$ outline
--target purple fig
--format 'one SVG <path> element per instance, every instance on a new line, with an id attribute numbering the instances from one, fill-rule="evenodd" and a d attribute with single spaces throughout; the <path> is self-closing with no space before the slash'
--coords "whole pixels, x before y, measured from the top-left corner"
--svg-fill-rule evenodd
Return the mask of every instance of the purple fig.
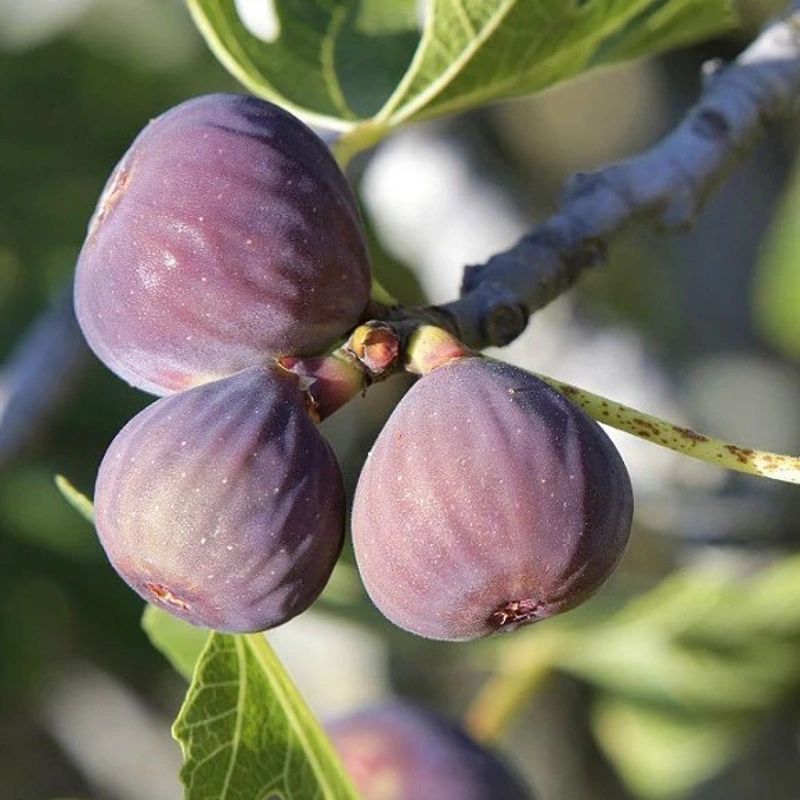
<path id="1" fill-rule="evenodd" d="M 344 765 L 364 800 L 532 800 L 532 795 L 521 780 L 492 752 L 476 743 L 454 724 L 436 715 L 405 703 L 396 701 L 363 710 L 330 722 L 326 729 Z"/>
<path id="2" fill-rule="evenodd" d="M 301 613 L 317 598 L 328 580 L 342 547 L 345 503 L 341 474 L 333 452 L 309 417 L 297 377 L 281 370 L 256 368 L 157 400 L 132 419 L 115 438 L 102 462 L 96 483 L 95 510 L 97 531 L 111 563 L 127 583 L 145 599 L 194 624 L 228 632 L 252 632 L 274 627 Z"/>
<path id="3" fill-rule="evenodd" d="M 353 193 L 327 147 L 310 129 L 282 108 L 251 96 L 215 94 L 189 100 L 159 116 L 139 134 L 108 180 L 93 217 L 78 262 L 75 283 L 75 307 L 85 337 L 99 358 L 120 377 L 153 394 L 166 394 L 266 363 L 273 357 L 319 354 L 358 323 L 370 296 L 370 270 L 361 221 Z"/>
<path id="4" fill-rule="evenodd" d="M 598 424 L 549 385 L 516 367 L 479 357 L 466 357 L 437 368 L 418 381 L 398 404 L 374 445 L 360 475 L 353 507 L 353 541 L 360 574 L 374 603 L 394 624 L 424 637 L 446 640 L 467 640 L 518 627 L 575 607 L 597 591 L 619 563 L 628 541 L 632 516 L 632 493 L 628 473 L 617 450 Z"/>

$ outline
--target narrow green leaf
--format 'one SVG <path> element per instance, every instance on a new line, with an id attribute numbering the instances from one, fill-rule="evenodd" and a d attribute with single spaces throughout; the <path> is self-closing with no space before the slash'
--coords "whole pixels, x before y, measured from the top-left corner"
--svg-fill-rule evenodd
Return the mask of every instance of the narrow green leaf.
<path id="1" fill-rule="evenodd" d="M 211 635 L 196 668 L 193 681 L 172 731 L 184 752 L 184 765 L 181 774 L 186 790 L 186 800 L 314 800 L 357 800 L 358 795 L 344 772 L 331 744 L 262 634 L 235 636 L 216 633 Z"/>
<path id="2" fill-rule="evenodd" d="M 432 0 L 423 36 L 413 62 L 401 85 L 379 114 L 377 120 L 393 126 L 410 119 L 419 119 L 459 111 L 492 101 L 538 91 L 588 69 L 620 60 L 651 54 L 720 32 L 733 24 L 733 16 L 729 0 L 538 0 Z"/>
<path id="3" fill-rule="evenodd" d="M 152 643 L 187 681 L 191 681 L 196 664 L 211 634 L 209 630 L 194 626 L 169 614 L 153 605 L 147 605 L 142 617 L 142 626 Z"/>
<path id="4" fill-rule="evenodd" d="M 226 68 L 253 93 L 282 105 L 312 121 L 340 130 L 351 128 L 356 120 L 369 117 L 378 110 L 403 76 L 419 39 L 416 18 L 416 0 L 264 0 L 263 7 L 270 34 L 259 39 L 242 21 L 232 0 L 187 0 L 192 16 L 211 49 Z"/>
<path id="5" fill-rule="evenodd" d="M 80 514 L 91 523 L 94 524 L 94 516 L 93 505 L 90 499 L 75 488 L 71 482 L 65 477 L 59 474 L 54 479 L 56 486 L 69 504 Z"/>

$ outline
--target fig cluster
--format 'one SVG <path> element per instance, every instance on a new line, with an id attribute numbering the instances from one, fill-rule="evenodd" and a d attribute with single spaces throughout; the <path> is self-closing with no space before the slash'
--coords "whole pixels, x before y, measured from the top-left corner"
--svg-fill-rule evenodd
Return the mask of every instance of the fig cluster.
<path id="1" fill-rule="evenodd" d="M 326 729 L 344 765 L 364 800 L 534 800 L 524 782 L 496 754 L 478 744 L 454 723 L 430 712 L 400 701 L 391 701 L 330 721 Z"/>
<path id="2" fill-rule="evenodd" d="M 102 545 L 115 569 L 138 594 L 194 624 L 231 632 L 259 631 L 278 625 L 308 608 L 325 586 L 343 545 L 345 497 L 339 465 L 315 424 L 332 403 L 316 403 L 313 379 L 279 366 L 281 360 L 322 353 L 357 324 L 370 298 L 370 267 L 355 196 L 326 146 L 310 129 L 278 106 L 247 96 L 216 94 L 187 101 L 152 121 L 131 144 L 102 193 L 77 264 L 74 295 L 77 317 L 88 343 L 107 366 L 135 386 L 161 397 L 130 421 L 113 441 L 100 467 L 95 493 L 96 525 Z"/>
<path id="3" fill-rule="evenodd" d="M 161 396 L 120 431 L 100 465 L 95 494 L 96 524 L 101 543 L 118 573 L 140 596 L 197 625 L 230 632 L 260 631 L 280 624 L 305 610 L 323 590 L 343 546 L 346 501 L 339 465 L 315 423 L 362 389 L 363 375 L 352 363 L 326 354 L 368 315 L 371 271 L 356 199 L 327 147 L 311 130 L 278 106 L 247 96 L 216 94 L 187 101 L 152 121 L 132 143 L 102 193 L 77 264 L 74 307 L 87 340 L 103 363 L 135 386 Z M 603 429 L 561 394 L 521 369 L 471 354 L 441 330 L 425 351 L 423 376 L 399 403 L 371 450 L 358 481 L 352 512 L 353 547 L 370 598 L 392 622 L 423 637 L 465 641 L 516 628 L 570 609 L 597 592 L 621 559 L 631 527 L 632 498 L 629 474 Z M 391 330 L 366 326 L 364 367 L 397 357 Z"/>

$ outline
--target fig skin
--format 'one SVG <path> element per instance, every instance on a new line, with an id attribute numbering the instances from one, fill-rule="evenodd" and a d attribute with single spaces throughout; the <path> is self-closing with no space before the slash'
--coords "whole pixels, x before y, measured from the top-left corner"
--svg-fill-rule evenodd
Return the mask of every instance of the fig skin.
<path id="1" fill-rule="evenodd" d="M 332 721 L 326 725 L 326 729 L 344 765 L 364 800 L 533 800 L 533 796 L 518 777 L 493 753 L 476 743 L 454 724 L 432 713 L 398 701 L 391 701 Z"/>
<path id="2" fill-rule="evenodd" d="M 595 593 L 615 569 L 626 548 L 632 520 L 633 500 L 628 472 L 615 447 L 597 423 L 547 384 L 518 368 L 481 357 L 467 357 L 450 362 L 420 379 L 397 405 L 366 460 L 357 485 L 352 514 L 353 545 L 362 580 L 375 605 L 396 625 L 423 637 L 453 641 L 474 639 L 528 624 L 575 607 Z"/>
<path id="3" fill-rule="evenodd" d="M 319 354 L 356 325 L 367 304 L 370 291 L 370 269 L 361 220 L 352 190 L 327 147 L 312 130 L 282 108 L 251 96 L 214 93 L 187 101 L 157 117 L 139 134 L 113 172 L 101 196 L 77 264 L 74 295 L 77 318 L 90 347 L 109 368 L 132 385 L 156 395 L 167 394 L 268 362 L 274 356 Z"/>
<path id="4" fill-rule="evenodd" d="M 310 606 L 327 583 L 343 543 L 345 498 L 342 479 L 334 454 L 307 414 L 297 378 L 281 371 L 255 367 L 216 382 L 158 399 L 132 419 L 115 438 L 100 465 L 95 492 L 95 523 L 101 543 L 118 574 L 145 599 L 194 624 L 226 632 L 256 632 L 284 623 Z"/>

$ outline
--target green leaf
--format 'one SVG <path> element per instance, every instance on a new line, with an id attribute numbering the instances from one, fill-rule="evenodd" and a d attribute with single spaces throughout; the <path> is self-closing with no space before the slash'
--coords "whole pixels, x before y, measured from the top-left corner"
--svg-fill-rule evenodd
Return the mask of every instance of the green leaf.
<path id="1" fill-rule="evenodd" d="M 748 578 L 706 568 L 688 569 L 674 574 L 650 592 L 630 602 L 623 610 L 595 627 L 591 636 L 577 637 L 574 645 L 561 653 L 561 666 L 619 695 L 668 707 L 694 711 L 758 713 L 771 707 L 800 683 L 800 558 L 792 556 Z"/>
<path id="2" fill-rule="evenodd" d="M 685 45 L 693 41 L 699 41 L 717 35 L 727 27 L 733 27 L 735 20 L 730 5 L 722 2 L 667 2 L 663 0 L 651 0 L 642 12 L 616 33 L 606 38 L 594 56 L 594 63 L 598 65 L 633 59 Z"/>
<path id="3" fill-rule="evenodd" d="M 650 54 L 718 32 L 733 24 L 732 10 L 727 0 L 537 0 L 434 0 L 415 59 L 403 82 L 378 117 L 393 126 L 407 120 L 457 112 L 495 100 L 533 93 L 596 66 Z"/>
<path id="4" fill-rule="evenodd" d="M 677 572 L 606 619 L 580 630 L 564 628 L 556 654 L 559 666 L 602 688 L 594 715 L 595 731 L 605 750 L 635 794 L 644 798 L 679 798 L 732 760 L 766 713 L 779 706 L 800 687 L 800 557 L 790 555 L 753 574 L 742 575 L 723 568 L 697 567 Z"/>
<path id="5" fill-rule="evenodd" d="M 698 784 L 720 771 L 741 749 L 756 727 L 751 720 L 730 715 L 718 717 L 703 717 L 683 716 L 613 697 L 603 697 L 593 711 L 593 727 L 599 742 L 625 781 L 639 798 L 673 798 L 683 796 Z"/>
<path id="6" fill-rule="evenodd" d="M 271 12 L 273 33 L 269 41 L 256 37 L 243 23 L 232 0 L 187 0 L 192 16 L 211 49 L 226 68 L 251 92 L 288 108 L 312 121 L 340 130 L 352 127 L 355 120 L 366 118 L 377 112 L 402 77 L 412 57 L 419 38 L 416 19 L 416 0 L 275 0 L 262 3 L 266 14 Z"/>
<path id="7" fill-rule="evenodd" d="M 56 486 L 67 501 L 75 510 L 91 523 L 94 524 L 94 516 L 93 505 L 90 499 L 75 488 L 73 484 L 65 477 L 59 474 L 54 477 Z"/>
<path id="8" fill-rule="evenodd" d="M 730 0 L 428 0 L 423 30 L 417 30 L 417 0 L 276 0 L 263 6 L 272 10 L 272 34 L 267 41 L 254 35 L 243 23 L 232 0 L 187 0 L 197 25 L 221 62 L 252 92 L 283 105 L 306 118 L 345 132 L 353 141 L 341 144 L 344 154 L 377 141 L 386 132 L 407 121 L 458 112 L 497 100 L 536 92 L 594 67 L 647 55 L 723 32 L 734 24 Z"/>
<path id="9" fill-rule="evenodd" d="M 172 731 L 185 753 L 182 774 L 187 800 L 357 800 L 358 795 L 344 772 L 332 746 L 262 634 L 236 636 L 214 633 L 209 639 L 196 668 L 193 682 Z"/>
<path id="10" fill-rule="evenodd" d="M 142 626 L 152 643 L 187 681 L 191 681 L 196 664 L 211 634 L 209 630 L 194 626 L 169 614 L 156 606 L 147 605 L 142 618 Z"/>

